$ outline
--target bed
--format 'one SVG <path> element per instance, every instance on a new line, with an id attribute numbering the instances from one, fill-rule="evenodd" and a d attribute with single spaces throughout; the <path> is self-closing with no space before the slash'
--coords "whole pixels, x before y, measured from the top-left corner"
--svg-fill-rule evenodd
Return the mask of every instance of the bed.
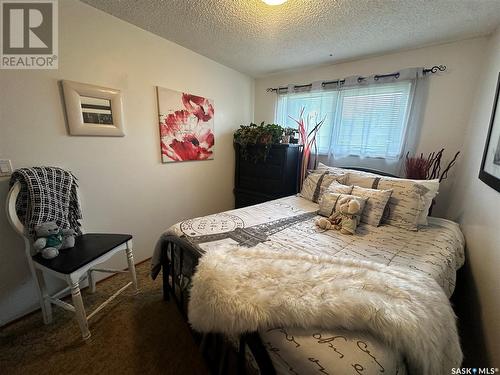
<path id="1" fill-rule="evenodd" d="M 180 222 L 168 229 L 161 237 L 155 250 L 152 266 L 154 276 L 163 268 L 164 298 L 174 297 L 182 312 L 186 314 L 191 280 L 200 256 L 219 247 L 234 244 L 256 249 L 263 247 L 284 253 L 289 252 L 367 260 L 391 267 L 405 268 L 433 277 L 449 298 L 455 289 L 456 271 L 464 264 L 464 239 L 457 224 L 448 220 L 429 217 L 429 225 L 415 232 L 388 225 L 377 227 L 361 224 L 355 236 L 346 236 L 334 231 L 320 231 L 314 224 L 319 205 L 296 195 L 261 204 Z M 363 332 L 349 332 L 344 330 L 320 331 L 275 327 L 271 329 L 239 337 L 239 352 L 250 351 L 255 359 L 257 368 L 262 373 L 297 374 L 321 373 L 326 374 L 377 374 L 381 373 L 406 374 L 405 358 L 396 350 L 389 348 L 375 338 Z M 247 363 L 240 354 L 237 365 L 248 367 Z"/>

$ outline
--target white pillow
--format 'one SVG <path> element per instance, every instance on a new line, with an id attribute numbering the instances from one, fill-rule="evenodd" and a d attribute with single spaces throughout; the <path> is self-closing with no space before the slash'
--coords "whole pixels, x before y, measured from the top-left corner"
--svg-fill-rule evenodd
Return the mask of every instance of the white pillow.
<path id="1" fill-rule="evenodd" d="M 418 230 L 418 225 L 427 225 L 427 218 L 429 209 L 437 193 L 439 186 L 439 181 L 433 180 L 415 180 L 387 177 L 368 172 L 326 166 L 325 164 L 319 162 L 317 172 L 321 172 L 328 171 L 328 173 L 340 176 L 345 174 L 345 178 L 341 183 L 348 185 L 352 185 L 372 189 L 394 190 L 388 203 L 387 209 L 382 221 L 392 225 L 411 230 Z"/>
<path id="2" fill-rule="evenodd" d="M 380 176 L 374 173 L 344 168 L 338 167 L 328 166 L 320 162 L 318 165 L 317 169 L 314 171 L 317 173 L 321 173 L 327 171 L 331 174 L 348 177 L 347 176 L 348 173 L 352 173 L 364 176 Z"/>
<path id="3" fill-rule="evenodd" d="M 356 198 L 360 203 L 360 209 L 362 214 L 366 203 L 366 199 L 361 197 L 346 194 L 334 193 L 325 193 L 322 198 L 320 203 L 319 208 L 318 214 L 322 216 L 328 217 L 338 210 L 337 204 L 342 198 L 347 197 Z"/>
<path id="4" fill-rule="evenodd" d="M 382 221 L 388 224 L 417 232 L 419 218 L 423 211 L 425 202 L 423 196 L 428 192 L 428 188 L 412 180 L 373 175 L 366 175 L 365 173 L 349 172 L 347 178 L 347 184 L 368 188 L 382 190 L 393 190 L 392 194 L 387 205 L 387 209 Z"/>
<path id="5" fill-rule="evenodd" d="M 320 191 L 320 198 L 318 199 L 318 203 L 323 195 L 323 194 L 328 193 L 335 193 L 346 194 L 348 195 L 352 193 L 353 187 L 352 185 L 346 185 L 342 184 L 335 180 L 328 186 L 321 186 Z"/>
<path id="6" fill-rule="evenodd" d="M 427 219 L 430 208 L 434 199 L 439 193 L 439 179 L 435 179 L 431 180 L 412 180 L 430 190 L 423 196 L 424 202 L 423 210 L 418 219 L 418 224 L 425 226 L 429 224 Z"/>
<path id="7" fill-rule="evenodd" d="M 339 177 L 343 177 L 346 176 L 349 171 L 345 169 L 336 167 L 331 167 L 324 164 L 320 162 L 318 165 L 316 170 L 313 171 L 316 173 L 323 173 L 327 172 L 332 175 Z"/>
<path id="8" fill-rule="evenodd" d="M 352 195 L 361 197 L 366 199 L 366 204 L 361 216 L 360 221 L 368 224 L 374 226 L 379 226 L 381 222 L 384 212 L 392 193 L 392 190 L 379 190 L 354 186 L 354 187 L 351 193 Z"/>
<path id="9" fill-rule="evenodd" d="M 299 195 L 304 198 L 317 203 L 320 197 L 321 192 L 321 188 L 325 189 L 327 187 L 334 181 L 336 181 L 339 177 L 330 174 L 326 172 L 320 173 L 312 172 L 314 173 L 309 173 L 303 183 L 301 191 Z"/>

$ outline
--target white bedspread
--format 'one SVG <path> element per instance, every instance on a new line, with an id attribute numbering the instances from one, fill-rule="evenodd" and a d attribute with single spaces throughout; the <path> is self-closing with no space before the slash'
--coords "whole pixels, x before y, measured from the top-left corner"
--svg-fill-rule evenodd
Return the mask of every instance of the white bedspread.
<path id="1" fill-rule="evenodd" d="M 166 233 L 187 237 L 205 251 L 218 246 L 221 243 L 238 243 L 231 237 L 224 238 L 223 234 L 238 228 L 246 228 L 261 225 L 261 231 L 274 234 L 269 235 L 265 243 L 266 247 L 285 252 L 287 251 L 300 252 L 319 256 L 324 255 L 339 256 L 372 261 L 390 266 L 407 267 L 424 273 L 434 278 L 443 288 L 449 298 L 453 292 L 456 279 L 456 270 L 464 264 L 464 239 L 457 223 L 448 220 L 429 217 L 429 225 L 415 232 L 388 225 L 374 227 L 363 223 L 358 227 L 356 236 L 343 235 L 333 230 L 323 232 L 314 226 L 314 216 L 291 225 L 286 223 L 287 218 L 318 210 L 318 205 L 300 197 L 292 196 L 257 205 L 184 221 L 169 228 Z M 283 225 L 284 229 L 280 228 L 279 219 L 284 221 Z"/>
<path id="2" fill-rule="evenodd" d="M 230 243 L 252 245 L 256 241 L 267 248 L 280 252 L 300 252 L 319 256 L 324 255 L 348 257 L 355 259 L 367 260 L 391 266 L 406 267 L 426 274 L 435 279 L 449 297 L 454 292 L 456 271 L 464 262 L 464 239 L 457 224 L 444 219 L 430 218 L 429 226 L 414 232 L 387 225 L 374 227 L 363 224 L 358 227 L 358 233 L 354 236 L 347 236 L 334 231 L 321 232 L 315 226 L 313 212 L 317 211 L 318 205 L 303 198 L 292 196 L 258 205 L 185 221 L 172 226 L 166 233 L 184 237 L 204 251 Z M 303 330 L 278 328 L 260 334 L 279 373 L 294 374 L 306 374 L 316 372 L 327 374 L 402 374 L 405 370 L 400 354 L 390 350 L 373 338 L 360 332 L 307 332 Z"/>
<path id="3" fill-rule="evenodd" d="M 261 337 L 270 355 L 277 374 L 291 374 L 295 375 L 320 374 L 340 375 L 355 374 L 371 375 L 380 374 L 403 375 L 407 374 L 406 366 L 400 353 L 389 349 L 376 339 L 364 333 L 339 330 L 328 332 L 319 332 L 313 333 L 303 330 L 279 328 L 265 332 L 261 332 Z"/>

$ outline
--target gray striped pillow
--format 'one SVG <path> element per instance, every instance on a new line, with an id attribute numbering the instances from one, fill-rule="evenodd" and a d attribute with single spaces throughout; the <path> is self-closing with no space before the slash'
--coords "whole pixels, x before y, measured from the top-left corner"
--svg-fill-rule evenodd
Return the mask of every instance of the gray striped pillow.
<path id="1" fill-rule="evenodd" d="M 304 198 L 317 203 L 321 195 L 321 188 L 325 189 L 333 182 L 338 180 L 338 176 L 331 175 L 327 173 L 315 173 L 313 172 L 308 175 L 304 181 L 300 194 L 300 196 Z"/>
<path id="2" fill-rule="evenodd" d="M 333 181 L 330 185 L 325 187 L 323 185 L 320 189 L 320 198 L 318 199 L 318 203 L 320 202 L 323 195 L 323 194 L 328 193 L 335 193 L 346 194 L 348 195 L 352 193 L 353 187 L 352 185 L 345 185 L 340 183 L 336 181 Z"/>
<path id="3" fill-rule="evenodd" d="M 371 175 L 361 174 L 350 172 L 347 177 L 347 183 L 357 186 L 368 188 L 384 190 L 392 190 L 391 196 L 388 202 L 386 211 L 381 222 L 409 230 L 417 231 L 419 218 L 425 207 L 425 201 L 424 196 L 429 189 L 412 180 Z"/>
<path id="4" fill-rule="evenodd" d="M 366 199 L 361 197 L 347 194 L 334 193 L 330 193 L 326 192 L 323 196 L 320 203 L 318 214 L 322 216 L 328 217 L 332 215 L 338 208 L 338 202 L 344 197 L 349 197 L 356 198 L 360 202 L 361 210 L 361 214 L 363 211 L 366 203 Z"/>
<path id="5" fill-rule="evenodd" d="M 379 190 L 367 188 L 363 188 L 355 185 L 351 193 L 353 195 L 361 197 L 366 199 L 366 204 L 361 216 L 360 221 L 368 224 L 374 226 L 379 226 L 383 216 L 384 212 L 392 193 L 392 190 Z"/>

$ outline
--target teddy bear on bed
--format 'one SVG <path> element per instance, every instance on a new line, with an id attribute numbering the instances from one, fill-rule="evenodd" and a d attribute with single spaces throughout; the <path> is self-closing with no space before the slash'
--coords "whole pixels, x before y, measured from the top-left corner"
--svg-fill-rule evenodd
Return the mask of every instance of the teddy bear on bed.
<path id="1" fill-rule="evenodd" d="M 322 229 L 326 230 L 333 229 L 339 230 L 343 234 L 352 235 L 356 233 L 357 224 L 359 224 L 361 212 L 361 202 L 353 196 L 347 196 L 340 199 L 338 203 L 340 208 L 328 218 L 323 217 L 316 220 L 316 225 Z"/>
<path id="2" fill-rule="evenodd" d="M 72 229 L 59 229 L 58 225 L 53 221 L 47 222 L 35 226 L 35 241 L 33 245 L 34 249 L 41 253 L 43 258 L 47 259 L 51 259 L 55 257 L 59 254 L 59 250 L 74 247 L 75 243 L 75 231 Z"/>

